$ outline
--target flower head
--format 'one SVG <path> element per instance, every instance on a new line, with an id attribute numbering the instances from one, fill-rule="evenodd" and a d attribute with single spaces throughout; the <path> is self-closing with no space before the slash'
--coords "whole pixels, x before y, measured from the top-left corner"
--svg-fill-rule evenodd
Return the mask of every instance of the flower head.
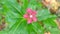
<path id="1" fill-rule="evenodd" d="M 24 18 L 27 19 L 27 22 L 30 23 L 38 21 L 37 20 L 36 15 L 36 11 L 33 10 L 29 8 L 25 11 L 27 11 L 25 15 L 24 13 Z"/>

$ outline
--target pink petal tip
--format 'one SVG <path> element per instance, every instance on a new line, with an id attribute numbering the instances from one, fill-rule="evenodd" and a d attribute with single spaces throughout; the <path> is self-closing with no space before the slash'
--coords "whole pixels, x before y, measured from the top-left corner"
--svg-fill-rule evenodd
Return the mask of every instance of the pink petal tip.
<path id="1" fill-rule="evenodd" d="M 37 20 L 36 16 L 35 18 L 34 16 L 33 21 L 36 22 Z"/>
<path id="2" fill-rule="evenodd" d="M 28 14 L 24 14 L 24 18 L 28 18 Z"/>
<path id="3" fill-rule="evenodd" d="M 32 23 L 32 19 L 29 19 L 28 22 L 28 24 Z"/>

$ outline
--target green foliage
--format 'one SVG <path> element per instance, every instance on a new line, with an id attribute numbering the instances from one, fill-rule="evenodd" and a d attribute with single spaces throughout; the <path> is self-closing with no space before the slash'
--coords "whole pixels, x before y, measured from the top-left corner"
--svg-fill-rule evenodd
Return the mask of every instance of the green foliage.
<path id="1" fill-rule="evenodd" d="M 56 15 L 52 15 L 48 9 L 46 8 L 41 7 L 44 5 L 41 4 L 41 0 L 29 0 L 31 1 L 27 0 L 20 0 L 19 4 L 17 1 L 18 0 L 0 0 L 0 14 L 3 14 L 5 16 L 5 20 L 7 24 L 7 28 L 3 29 L 5 30 L 0 31 L 0 34 L 44 34 L 45 31 L 50 31 L 51 33 L 52 34 L 59 34 L 60 32 L 57 27 L 56 23 L 54 21 L 56 17 Z M 36 22 L 31 24 L 27 24 L 27 22 L 23 17 L 23 16 L 25 13 L 27 8 L 32 8 L 33 10 L 37 10 L 37 15 L 36 15 L 38 19 L 38 21 L 42 21 L 42 23 L 44 24 L 44 28 L 39 22 Z M 20 4 L 22 1 L 22 5 Z M 28 3 L 28 1 L 29 1 L 29 2 Z M 1 17 L 1 16 L 0 15 L 0 17 Z"/>

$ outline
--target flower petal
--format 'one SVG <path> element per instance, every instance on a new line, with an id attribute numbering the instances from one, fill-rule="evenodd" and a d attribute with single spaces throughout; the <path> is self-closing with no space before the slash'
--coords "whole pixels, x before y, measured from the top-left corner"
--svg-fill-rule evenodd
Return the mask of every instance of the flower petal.
<path id="1" fill-rule="evenodd" d="M 28 14 L 24 14 L 24 18 L 28 18 L 29 17 Z"/>
<path id="2" fill-rule="evenodd" d="M 27 10 L 28 15 L 29 14 L 33 13 L 32 12 L 32 11 L 29 7 Z"/>
<path id="3" fill-rule="evenodd" d="M 29 19 L 28 22 L 28 24 L 32 23 L 32 19 Z"/>
<path id="4" fill-rule="evenodd" d="M 33 21 L 36 22 L 37 20 L 37 18 L 35 17 L 33 17 Z"/>
<path id="5" fill-rule="evenodd" d="M 36 15 L 36 11 L 33 11 L 32 14 L 33 15 L 35 16 Z"/>

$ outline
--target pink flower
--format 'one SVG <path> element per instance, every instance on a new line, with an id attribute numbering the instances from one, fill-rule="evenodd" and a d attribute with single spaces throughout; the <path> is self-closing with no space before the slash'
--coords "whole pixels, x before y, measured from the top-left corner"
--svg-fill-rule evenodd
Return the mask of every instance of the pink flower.
<path id="1" fill-rule="evenodd" d="M 33 23 L 31 22 L 36 22 L 37 20 L 36 15 L 36 11 L 32 10 L 33 9 L 28 8 L 26 14 L 24 14 L 24 18 L 27 19 L 28 24 Z"/>

